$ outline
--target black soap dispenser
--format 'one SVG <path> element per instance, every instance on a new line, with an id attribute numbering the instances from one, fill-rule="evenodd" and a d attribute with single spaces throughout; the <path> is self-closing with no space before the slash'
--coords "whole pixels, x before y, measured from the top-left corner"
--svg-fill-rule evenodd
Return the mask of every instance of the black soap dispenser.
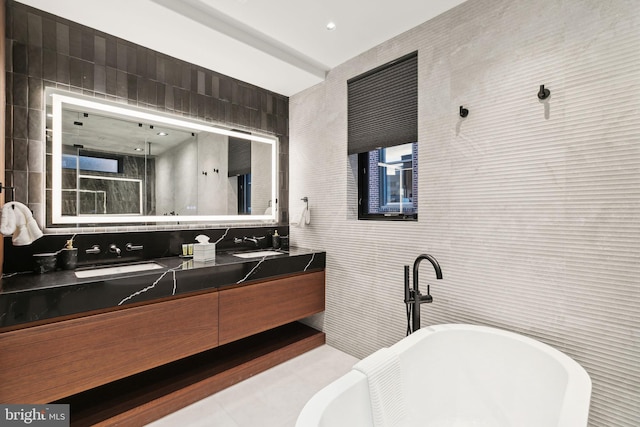
<path id="1" fill-rule="evenodd" d="M 76 268 L 78 256 L 78 249 L 73 247 L 73 239 L 69 239 L 71 240 L 67 240 L 65 247 L 60 251 L 60 255 L 59 259 L 60 267 L 65 270 L 73 270 Z"/>
<path id="2" fill-rule="evenodd" d="M 277 230 L 276 229 L 272 237 L 272 245 L 274 249 L 279 249 L 281 245 L 280 239 L 280 235 L 279 235 Z"/>

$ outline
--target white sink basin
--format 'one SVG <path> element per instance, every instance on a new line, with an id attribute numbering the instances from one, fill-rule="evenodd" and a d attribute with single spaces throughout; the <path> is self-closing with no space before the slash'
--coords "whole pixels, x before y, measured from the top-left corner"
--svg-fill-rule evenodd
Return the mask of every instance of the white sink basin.
<path id="1" fill-rule="evenodd" d="M 284 253 L 282 252 L 270 250 L 265 250 L 261 251 L 247 252 L 233 254 L 234 256 L 242 258 L 252 258 L 263 257 L 273 255 L 283 255 Z"/>
<path id="2" fill-rule="evenodd" d="M 145 263 L 113 266 L 109 267 L 102 267 L 85 270 L 74 271 L 77 278 L 86 278 L 126 273 L 166 268 L 163 266 L 154 262 L 147 262 Z"/>

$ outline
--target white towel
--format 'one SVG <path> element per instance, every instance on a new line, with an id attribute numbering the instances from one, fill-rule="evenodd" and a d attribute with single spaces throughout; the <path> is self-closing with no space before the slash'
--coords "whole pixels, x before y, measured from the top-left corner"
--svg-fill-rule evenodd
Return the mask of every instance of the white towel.
<path id="1" fill-rule="evenodd" d="M 29 245 L 42 236 L 43 234 L 32 215 L 30 208 L 19 202 L 7 202 L 2 209 L 2 214 L 0 220 L 0 232 L 6 236 L 12 235 L 12 243 L 16 246 L 22 246 Z"/>
<path id="2" fill-rule="evenodd" d="M 401 381 L 401 370 L 398 356 L 395 351 L 389 348 L 383 348 L 355 364 L 353 369 L 360 371 L 367 376 L 375 427 L 393 427 L 405 425 L 408 416 Z"/>
<path id="3" fill-rule="evenodd" d="M 296 227 L 303 228 L 310 224 L 311 219 L 310 218 L 310 211 L 308 207 L 307 207 L 300 209 L 299 213 L 293 214 L 294 221 L 290 224 Z"/>

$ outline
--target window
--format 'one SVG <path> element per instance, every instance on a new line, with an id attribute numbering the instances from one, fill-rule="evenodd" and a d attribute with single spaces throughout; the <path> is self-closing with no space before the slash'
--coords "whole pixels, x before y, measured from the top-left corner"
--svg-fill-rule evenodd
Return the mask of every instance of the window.
<path id="1" fill-rule="evenodd" d="M 416 220 L 418 211 L 417 188 L 418 173 L 417 148 L 417 53 L 415 52 L 349 80 L 348 85 L 348 155 L 358 155 L 358 219 L 371 219 Z"/>
<path id="2" fill-rule="evenodd" d="M 379 149 L 359 154 L 358 162 L 359 178 L 359 219 L 417 219 L 417 177 L 417 143 L 410 143 L 401 145 Z"/>
<path id="3" fill-rule="evenodd" d="M 120 159 L 93 156 L 62 154 L 62 168 L 69 169 L 78 169 L 85 171 L 112 173 L 121 173 L 122 168 Z"/>
<path id="4" fill-rule="evenodd" d="M 237 175 L 237 194 L 238 214 L 251 215 L 251 174 Z"/>

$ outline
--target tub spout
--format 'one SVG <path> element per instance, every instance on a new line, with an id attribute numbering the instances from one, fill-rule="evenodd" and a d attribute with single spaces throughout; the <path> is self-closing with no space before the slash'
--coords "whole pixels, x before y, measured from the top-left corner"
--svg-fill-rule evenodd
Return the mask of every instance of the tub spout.
<path id="1" fill-rule="evenodd" d="M 415 259 L 413 267 L 413 289 L 409 290 L 409 299 L 406 298 L 407 291 L 405 290 L 405 301 L 407 304 L 411 304 L 411 315 L 412 319 L 411 330 L 414 332 L 420 328 L 420 305 L 423 303 L 429 303 L 433 302 L 433 298 L 430 294 L 430 288 L 427 284 L 427 295 L 422 295 L 419 290 L 419 275 L 418 277 L 420 263 L 426 259 L 432 264 L 436 274 L 436 279 L 443 279 L 441 268 L 437 260 L 432 256 L 428 254 L 421 254 Z M 405 288 L 408 286 L 408 280 L 405 278 Z"/>
<path id="2" fill-rule="evenodd" d="M 437 260 L 432 256 L 428 254 L 421 254 L 415 259 L 413 267 L 413 279 L 414 289 L 417 290 L 418 288 L 418 271 L 421 261 L 425 259 L 429 261 L 433 266 L 435 270 L 436 275 L 436 279 L 442 279 L 442 273 L 441 268 Z"/>

